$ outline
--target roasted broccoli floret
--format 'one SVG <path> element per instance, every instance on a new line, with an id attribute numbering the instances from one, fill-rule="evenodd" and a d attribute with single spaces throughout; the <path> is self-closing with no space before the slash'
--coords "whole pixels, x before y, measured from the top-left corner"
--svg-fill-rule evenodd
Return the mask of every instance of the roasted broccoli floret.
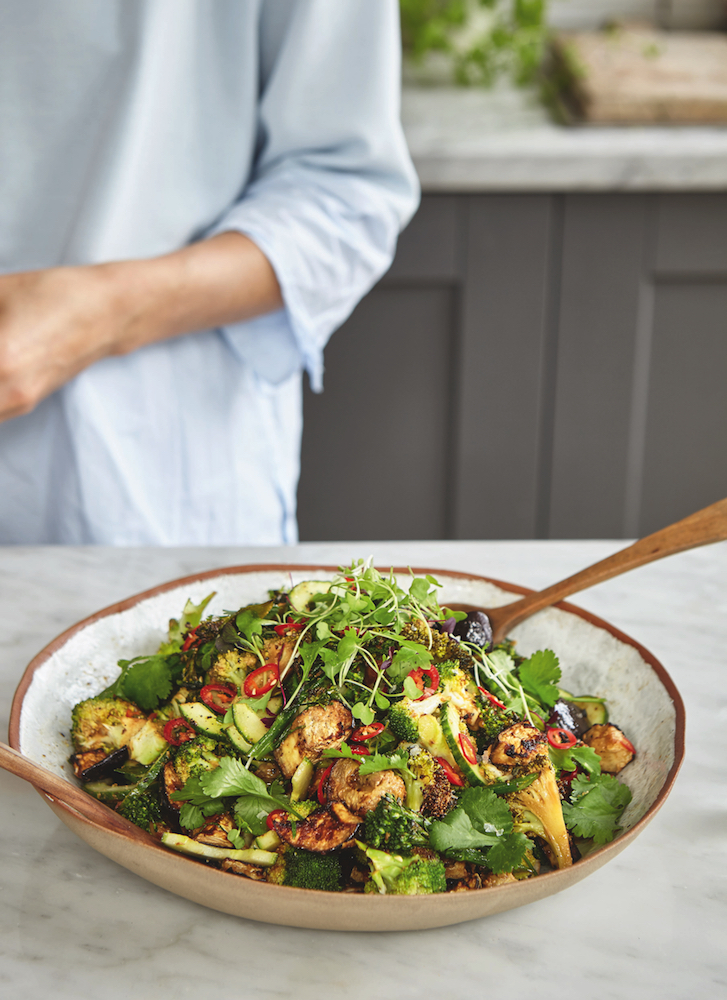
<path id="1" fill-rule="evenodd" d="M 194 776 L 213 769 L 219 764 L 220 755 L 217 745 L 214 740 L 204 736 L 198 736 L 193 739 L 183 743 L 179 747 L 174 753 L 173 760 L 174 768 L 182 784 L 186 784 L 190 777 Z"/>
<path id="2" fill-rule="evenodd" d="M 427 816 L 435 818 L 443 818 L 456 804 L 456 794 L 443 769 L 429 752 L 417 743 L 407 748 L 409 759 L 409 773 L 402 772 L 407 791 L 406 802 L 407 807 L 413 810 L 420 811 Z"/>
<path id="3" fill-rule="evenodd" d="M 403 805 L 391 795 L 386 795 L 380 800 L 375 809 L 367 813 L 364 822 L 363 837 L 371 847 L 397 851 L 411 851 L 414 846 L 429 846 L 428 826 L 430 821 Z"/>
<path id="4" fill-rule="evenodd" d="M 437 663 L 449 660 L 454 660 L 466 666 L 470 666 L 473 662 L 470 654 L 460 643 L 458 639 L 445 632 L 441 632 L 430 627 L 428 623 L 422 619 L 417 618 L 412 620 L 404 625 L 401 632 L 401 638 L 419 643 L 429 650 Z"/>
<path id="5" fill-rule="evenodd" d="M 408 742 L 416 742 L 419 736 L 418 729 L 418 717 L 413 710 L 414 703 L 409 698 L 405 698 L 391 706 L 388 716 L 388 725 L 391 731 L 398 740 Z"/>
<path id="6" fill-rule="evenodd" d="M 102 748 L 109 751 L 126 745 L 131 737 L 142 728 L 146 720 L 146 715 L 135 705 L 123 699 L 99 696 L 79 702 L 72 710 L 72 721 L 71 736 L 76 752 Z"/>
<path id="7" fill-rule="evenodd" d="M 548 848 L 551 859 L 558 868 L 565 868 L 572 864 L 569 836 L 566 827 L 554 769 L 546 755 L 539 755 L 526 767 L 529 773 L 537 772 L 536 780 L 527 787 L 505 797 L 514 819 L 514 832 L 521 832 L 532 837 L 537 837 L 544 841 Z"/>
<path id="8" fill-rule="evenodd" d="M 234 685 L 237 689 L 242 689 L 245 678 L 250 670 L 255 668 L 258 663 L 255 653 L 233 649 L 219 655 L 206 675 L 207 683 L 228 684 Z"/>
<path id="9" fill-rule="evenodd" d="M 149 832 L 153 832 L 156 826 L 161 820 L 161 807 L 159 797 L 156 792 L 137 788 L 125 796 L 118 808 L 118 813 L 139 827 Z"/>
<path id="10" fill-rule="evenodd" d="M 277 859 L 267 873 L 267 881 L 276 884 L 299 888 L 333 892 L 341 891 L 342 872 L 340 858 L 335 854 L 318 854 L 286 845 L 278 854 Z"/>
<path id="11" fill-rule="evenodd" d="M 477 700 L 480 714 L 480 725 L 476 734 L 482 742 L 482 747 L 478 746 L 480 752 L 493 743 L 502 731 L 512 724 L 512 718 L 504 708 L 500 708 L 483 695 Z"/>
<path id="12" fill-rule="evenodd" d="M 371 877 L 365 886 L 365 892 L 377 892 L 382 894 L 403 895 L 433 894 L 446 891 L 446 879 L 444 863 L 434 852 L 415 853 L 408 855 L 392 854 L 375 849 L 357 841 L 357 846 L 365 853 L 370 865 Z"/>

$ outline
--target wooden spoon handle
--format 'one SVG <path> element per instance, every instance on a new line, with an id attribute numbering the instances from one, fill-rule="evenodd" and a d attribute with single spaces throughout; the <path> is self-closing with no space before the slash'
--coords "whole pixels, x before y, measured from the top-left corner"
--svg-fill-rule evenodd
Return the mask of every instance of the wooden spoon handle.
<path id="1" fill-rule="evenodd" d="M 696 547 L 727 539 L 727 499 L 723 499 L 649 536 L 548 588 L 506 606 L 488 611 L 496 641 L 504 637 L 507 631 L 538 611 L 554 604 L 570 595 L 652 561 Z"/>
<path id="2" fill-rule="evenodd" d="M 128 822 L 103 804 L 72 784 L 33 762 L 4 743 L 0 742 L 0 767 L 29 782 L 58 801 L 63 803 L 91 822 L 124 833 L 128 833 Z"/>

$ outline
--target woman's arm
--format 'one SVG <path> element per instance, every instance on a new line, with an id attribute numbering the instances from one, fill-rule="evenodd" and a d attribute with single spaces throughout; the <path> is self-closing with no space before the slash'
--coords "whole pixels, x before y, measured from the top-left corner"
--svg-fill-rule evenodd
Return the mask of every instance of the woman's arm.
<path id="1" fill-rule="evenodd" d="M 225 232 L 175 252 L 155 258 L 0 275 L 0 421 L 31 411 L 39 402 L 91 364 L 107 356 L 127 353 L 147 344 L 182 334 L 237 322 L 281 308 L 282 298 L 276 275 L 266 256 L 250 238 L 238 232 Z"/>

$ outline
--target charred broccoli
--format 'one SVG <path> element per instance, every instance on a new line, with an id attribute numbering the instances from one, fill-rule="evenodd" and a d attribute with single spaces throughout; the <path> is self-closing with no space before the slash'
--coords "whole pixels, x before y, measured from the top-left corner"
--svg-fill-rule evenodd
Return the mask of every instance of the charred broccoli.
<path id="1" fill-rule="evenodd" d="M 456 804 L 456 796 L 443 768 L 427 750 L 417 744 L 407 747 L 409 757 L 408 772 L 402 772 L 407 791 L 406 804 L 409 808 L 435 818 L 443 818 Z"/>
<path id="2" fill-rule="evenodd" d="M 116 749 L 127 744 L 130 738 L 145 725 L 146 715 L 135 705 L 123 699 L 98 696 L 78 703 L 72 710 L 71 740 L 77 752 L 101 748 L 108 750 Z"/>
<path id="3" fill-rule="evenodd" d="M 526 769 L 531 773 L 535 770 L 537 774 L 535 781 L 526 787 L 507 796 L 506 800 L 514 819 L 514 831 L 542 839 L 547 846 L 552 859 L 558 868 L 565 868 L 572 864 L 569 836 L 566 827 L 554 769 L 548 758 L 540 754 Z"/>
<path id="4" fill-rule="evenodd" d="M 405 698 L 391 706 L 388 717 L 388 725 L 391 731 L 398 740 L 409 742 L 416 742 L 419 736 L 418 729 L 418 717 L 414 712 L 412 707 L 414 703 L 409 698 Z"/>
<path id="5" fill-rule="evenodd" d="M 335 854 L 318 854 L 286 845 L 278 854 L 277 859 L 267 873 L 267 881 L 276 884 L 299 888 L 333 892 L 341 890 L 342 871 L 339 857 Z"/>
<path id="6" fill-rule="evenodd" d="M 398 851 L 411 851 L 413 847 L 430 845 L 427 829 L 430 821 L 403 805 L 391 795 L 386 795 L 378 803 L 375 809 L 367 814 L 364 821 L 364 838 L 372 847 Z"/>
<path id="7" fill-rule="evenodd" d="M 182 784 L 186 784 L 190 777 L 194 776 L 213 769 L 217 766 L 221 755 L 214 740 L 204 736 L 198 736 L 193 739 L 182 743 L 174 753 L 173 759 L 174 769 Z"/>
<path id="8" fill-rule="evenodd" d="M 357 846 L 365 853 L 370 865 L 371 877 L 365 886 L 365 892 L 377 892 L 382 894 L 405 895 L 432 894 L 447 891 L 444 863 L 434 852 L 416 853 L 406 856 L 388 853 L 375 849 L 357 841 Z"/>
<path id="9" fill-rule="evenodd" d="M 137 787 L 124 797 L 117 809 L 118 813 L 139 827 L 149 832 L 153 832 L 162 819 L 160 798 L 153 790 L 141 789 Z"/>

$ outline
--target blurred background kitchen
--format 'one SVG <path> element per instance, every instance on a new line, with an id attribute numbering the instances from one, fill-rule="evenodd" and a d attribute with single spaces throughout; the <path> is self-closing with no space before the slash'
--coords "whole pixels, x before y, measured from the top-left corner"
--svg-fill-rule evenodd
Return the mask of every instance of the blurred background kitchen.
<path id="1" fill-rule="evenodd" d="M 301 539 L 619 538 L 643 535 L 727 495 L 727 3 L 717 0 L 501 0 L 496 10 L 478 0 L 401 0 L 409 53 L 404 70 L 403 121 L 423 190 L 421 208 L 401 238 L 394 265 L 327 346 L 324 394 L 306 396 L 299 520 Z"/>

